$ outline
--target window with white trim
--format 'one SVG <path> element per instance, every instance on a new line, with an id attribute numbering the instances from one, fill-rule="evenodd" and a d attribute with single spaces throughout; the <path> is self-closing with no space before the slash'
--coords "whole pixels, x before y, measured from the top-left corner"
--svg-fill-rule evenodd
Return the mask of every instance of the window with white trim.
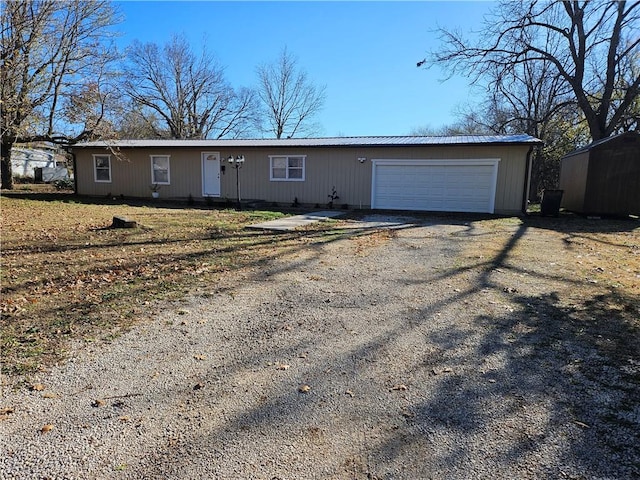
<path id="1" fill-rule="evenodd" d="M 297 155 L 295 156 L 269 156 L 270 160 L 270 181 L 305 181 L 305 164 L 306 156 Z"/>
<path id="2" fill-rule="evenodd" d="M 95 182 L 106 183 L 111 183 L 111 172 L 110 155 L 93 155 L 94 165 L 94 178 Z"/>
<path id="3" fill-rule="evenodd" d="M 166 185 L 170 184 L 170 155 L 151 155 L 151 172 L 152 184 Z"/>

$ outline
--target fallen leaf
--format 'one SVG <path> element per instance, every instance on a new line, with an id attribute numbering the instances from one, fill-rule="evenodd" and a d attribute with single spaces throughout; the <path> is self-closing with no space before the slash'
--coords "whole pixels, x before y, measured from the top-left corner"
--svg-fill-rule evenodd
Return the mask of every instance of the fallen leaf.
<path id="1" fill-rule="evenodd" d="M 206 356 L 201 354 L 197 354 L 192 357 L 197 360 L 202 361 L 206 359 Z"/>
<path id="2" fill-rule="evenodd" d="M 42 398 L 52 399 L 57 398 L 58 398 L 58 395 L 54 393 L 50 392 L 46 392 L 42 394 Z"/>
<path id="3" fill-rule="evenodd" d="M 103 400 L 99 399 L 95 399 L 92 403 L 91 405 L 96 408 L 102 407 L 107 403 Z"/>
<path id="4" fill-rule="evenodd" d="M 308 385 L 306 384 L 302 384 L 298 389 L 299 392 L 302 393 L 308 393 L 311 389 L 312 388 Z"/>
<path id="5" fill-rule="evenodd" d="M 347 390 L 346 389 L 345 394 L 351 396 L 349 397 L 354 397 L 354 395 L 353 391 L 349 390 Z"/>
<path id="6" fill-rule="evenodd" d="M 39 384 L 33 384 L 29 387 L 31 391 L 41 391 L 45 389 L 45 387 L 43 384 L 37 383 Z"/>
<path id="7" fill-rule="evenodd" d="M 120 416 L 119 419 L 121 422 L 128 422 L 130 419 L 130 417 L 128 416 Z"/>
<path id="8" fill-rule="evenodd" d="M 406 385 L 402 384 L 397 384 L 390 388 L 390 391 L 405 391 L 409 388 Z"/>
<path id="9" fill-rule="evenodd" d="M 444 373 L 452 373 L 453 371 L 454 370 L 448 367 L 447 367 L 440 369 L 438 369 L 434 367 L 432 370 L 432 371 L 434 375 L 438 375 Z"/>
<path id="10" fill-rule="evenodd" d="M 47 433 L 51 431 L 54 427 L 54 425 L 50 424 L 45 424 L 41 429 L 41 433 Z"/>
<path id="11" fill-rule="evenodd" d="M 411 418 L 415 417 L 415 413 L 410 410 L 403 408 L 401 411 L 401 415 L 406 418 Z"/>
<path id="12" fill-rule="evenodd" d="M 15 411 L 13 407 L 3 407 L 5 408 L 0 408 L 0 421 L 3 420 L 7 420 L 9 417 L 9 415 L 14 413 Z"/>
<path id="13" fill-rule="evenodd" d="M 279 363 L 276 365 L 276 369 L 279 370 L 288 370 L 290 367 L 290 365 L 281 363 Z"/>

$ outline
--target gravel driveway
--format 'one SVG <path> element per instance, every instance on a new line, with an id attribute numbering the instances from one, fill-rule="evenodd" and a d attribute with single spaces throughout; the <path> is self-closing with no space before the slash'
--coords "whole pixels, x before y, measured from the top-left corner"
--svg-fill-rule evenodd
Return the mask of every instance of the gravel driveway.
<path id="1" fill-rule="evenodd" d="M 157 317 L 106 345 L 79 345 L 69 362 L 33 380 L 43 389 L 4 388 L 1 406 L 12 409 L 0 423 L 0 479 L 299 479 L 638 478 L 640 474 L 639 358 L 621 352 L 613 360 L 605 355 L 607 338 L 599 338 L 574 315 L 583 311 L 572 296 L 576 282 L 554 270 L 553 255 L 563 256 L 562 248 L 541 244 L 547 266 L 510 264 L 508 249 L 520 242 L 535 242 L 536 238 L 512 226 L 505 249 L 492 258 L 471 257 L 465 252 L 475 239 L 493 232 L 479 230 L 462 221 L 424 223 L 410 228 L 360 235 L 355 233 L 320 242 L 302 237 L 299 248 L 268 264 L 236 275 L 228 285 L 212 286 L 211 291 L 159 309 Z"/>

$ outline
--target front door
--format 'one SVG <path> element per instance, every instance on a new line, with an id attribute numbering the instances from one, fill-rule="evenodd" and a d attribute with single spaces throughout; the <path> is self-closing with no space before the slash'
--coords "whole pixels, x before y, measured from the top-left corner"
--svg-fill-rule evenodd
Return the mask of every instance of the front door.
<path id="1" fill-rule="evenodd" d="M 203 191 L 203 197 L 219 197 L 221 193 L 220 184 L 220 154 L 217 152 L 202 152 L 202 169 Z"/>

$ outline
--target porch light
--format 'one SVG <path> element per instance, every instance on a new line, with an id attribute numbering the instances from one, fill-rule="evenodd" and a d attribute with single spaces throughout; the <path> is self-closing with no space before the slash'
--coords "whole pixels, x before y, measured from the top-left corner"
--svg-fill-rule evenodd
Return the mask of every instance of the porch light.
<path id="1" fill-rule="evenodd" d="M 240 184 L 239 175 L 239 170 L 242 166 L 245 161 L 244 155 L 239 155 L 235 157 L 231 154 L 227 159 L 228 163 L 235 168 L 236 172 L 236 179 L 237 201 L 237 209 L 242 211 L 241 204 Z"/>
<path id="2" fill-rule="evenodd" d="M 244 155 L 237 156 L 234 160 L 234 158 L 231 154 L 227 159 L 228 162 L 232 164 L 240 164 L 244 163 L 245 159 Z M 238 168 L 240 167 L 235 167 Z"/>

